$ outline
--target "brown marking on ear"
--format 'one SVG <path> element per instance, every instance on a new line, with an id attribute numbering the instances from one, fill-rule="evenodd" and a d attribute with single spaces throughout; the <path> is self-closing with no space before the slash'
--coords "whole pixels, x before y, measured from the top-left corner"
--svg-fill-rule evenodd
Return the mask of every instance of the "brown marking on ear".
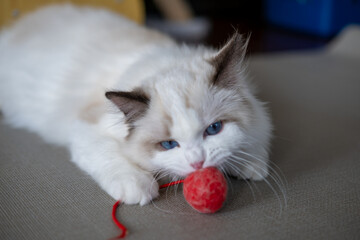
<path id="1" fill-rule="evenodd" d="M 143 116 L 149 106 L 150 98 L 140 89 L 136 89 L 130 92 L 125 92 L 117 91 L 106 92 L 105 96 L 110 100 L 124 113 L 126 120 L 126 122 L 131 124 L 133 123 Z"/>
<path id="2" fill-rule="evenodd" d="M 215 74 L 213 78 L 211 83 L 214 85 L 226 88 L 231 88 L 235 86 L 238 81 L 239 75 L 243 69 L 242 65 L 244 61 L 247 46 L 249 41 L 249 36 L 245 41 L 242 36 L 236 32 L 219 52 L 214 58 L 209 61 L 215 68 Z"/>

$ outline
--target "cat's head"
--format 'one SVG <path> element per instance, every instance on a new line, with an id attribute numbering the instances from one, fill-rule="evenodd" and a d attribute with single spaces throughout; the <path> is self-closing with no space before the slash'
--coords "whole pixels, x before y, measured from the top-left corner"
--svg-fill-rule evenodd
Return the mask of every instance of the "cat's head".
<path id="1" fill-rule="evenodd" d="M 163 71 L 154 76 L 141 87 L 129 92 L 107 92 L 106 95 L 124 114 L 130 130 L 127 138 L 134 157 L 152 169 L 166 171 L 176 175 L 185 176 L 197 169 L 210 166 L 227 167 L 231 164 L 229 157 L 252 143 L 267 145 L 266 141 L 253 141 L 258 136 L 269 135 L 269 126 L 262 126 L 263 122 L 268 122 L 267 116 L 261 104 L 254 97 L 246 81 L 244 59 L 247 43 L 236 33 L 225 46 L 211 56 L 205 56 L 195 57 L 186 62 L 180 60 L 177 65 Z M 258 146 L 264 149 L 268 146 Z"/>

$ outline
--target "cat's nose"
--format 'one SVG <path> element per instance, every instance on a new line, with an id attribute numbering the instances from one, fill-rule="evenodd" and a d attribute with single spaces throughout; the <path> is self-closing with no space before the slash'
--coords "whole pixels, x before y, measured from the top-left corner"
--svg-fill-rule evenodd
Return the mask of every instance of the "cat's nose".
<path id="1" fill-rule="evenodd" d="M 191 166 L 192 167 L 197 170 L 202 168 L 204 163 L 204 161 L 197 161 L 199 162 L 195 162 L 190 164 Z"/>

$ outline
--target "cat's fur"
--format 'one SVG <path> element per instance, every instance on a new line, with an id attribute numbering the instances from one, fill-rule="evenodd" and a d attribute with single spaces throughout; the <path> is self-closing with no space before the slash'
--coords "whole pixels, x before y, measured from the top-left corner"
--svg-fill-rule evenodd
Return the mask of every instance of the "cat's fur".
<path id="1" fill-rule="evenodd" d="M 108 11 L 64 5 L 45 8 L 23 18 L 0 35 L 0 103 L 7 122 L 15 127 L 25 128 L 37 133 L 49 142 L 65 146 L 70 149 L 73 162 L 93 177 L 108 194 L 129 204 L 145 204 L 158 195 L 158 185 L 154 177 L 155 172 L 172 175 L 185 176 L 200 166 L 216 166 L 229 174 L 244 178 L 259 180 L 267 176 L 268 148 L 271 135 L 271 123 L 263 104 L 255 98 L 246 78 L 244 59 L 247 41 L 236 33 L 219 51 L 203 47 L 179 46 L 171 39 L 158 33 L 144 28 Z M 223 130 L 216 135 L 206 136 L 204 132 L 208 126 L 217 121 L 223 121 Z M 159 143 L 166 140 L 176 140 L 180 146 L 166 151 Z"/>

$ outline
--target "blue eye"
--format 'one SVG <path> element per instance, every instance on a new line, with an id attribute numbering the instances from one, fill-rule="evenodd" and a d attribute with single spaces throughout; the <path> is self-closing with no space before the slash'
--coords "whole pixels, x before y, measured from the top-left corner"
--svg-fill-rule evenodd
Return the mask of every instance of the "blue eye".
<path id="1" fill-rule="evenodd" d="M 171 141 L 166 141 L 160 142 L 160 145 L 167 150 L 169 150 L 179 146 L 178 142 L 170 140 Z"/>
<path id="2" fill-rule="evenodd" d="M 215 135 L 219 133 L 222 129 L 223 125 L 221 121 L 217 121 L 219 122 L 216 122 L 212 124 L 206 129 L 205 134 L 208 135 Z"/>

